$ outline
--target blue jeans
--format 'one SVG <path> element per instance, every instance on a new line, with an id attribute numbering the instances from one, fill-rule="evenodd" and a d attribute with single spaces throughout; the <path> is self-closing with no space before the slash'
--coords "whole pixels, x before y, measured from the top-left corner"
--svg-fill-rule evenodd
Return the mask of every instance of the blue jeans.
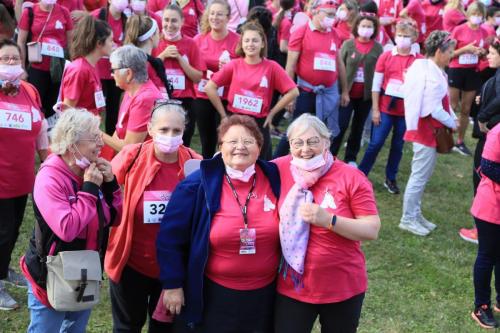
<path id="1" fill-rule="evenodd" d="M 91 309 L 80 311 L 71 312 L 69 311 L 57 311 L 47 307 L 40 302 L 33 294 L 31 284 L 28 282 L 28 307 L 30 311 L 30 317 L 31 321 L 28 328 L 27 333 L 34 333 L 57 332 L 64 333 L 82 333 L 86 332 L 86 327 L 91 313 Z"/>
<path id="2" fill-rule="evenodd" d="M 376 160 L 377 156 L 384 144 L 392 128 L 393 130 L 390 150 L 386 168 L 386 178 L 391 181 L 395 181 L 402 155 L 404 142 L 403 138 L 406 128 L 405 120 L 404 116 L 396 116 L 381 112 L 381 120 L 379 126 L 373 126 L 370 143 L 358 168 L 367 175 L 369 174 Z"/>

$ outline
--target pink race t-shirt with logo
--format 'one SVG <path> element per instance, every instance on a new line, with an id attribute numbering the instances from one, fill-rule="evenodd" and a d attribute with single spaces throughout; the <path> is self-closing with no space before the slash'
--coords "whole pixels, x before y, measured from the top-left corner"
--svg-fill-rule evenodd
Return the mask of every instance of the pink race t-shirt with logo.
<path id="1" fill-rule="evenodd" d="M 364 255 L 360 247 L 361 242 L 348 239 L 328 229 L 311 225 L 308 245 L 305 259 L 303 279 L 303 288 L 296 289 L 289 273 L 284 280 L 282 274 L 278 278 L 278 293 L 303 302 L 315 304 L 323 304 L 343 301 L 366 291 L 367 287 L 367 275 Z M 366 176 L 356 169 L 335 158 L 335 160 L 330 170 L 309 189 L 313 193 L 314 202 L 321 205 L 330 213 L 347 218 L 354 218 L 378 214 L 372 186 Z M 281 184 L 281 194 L 279 202 L 280 208 L 294 182 L 290 169 L 291 155 L 274 160 L 280 170 Z"/>
<path id="2" fill-rule="evenodd" d="M 225 65 L 220 71 L 214 74 L 211 80 L 218 86 L 229 86 L 228 99 L 228 110 L 234 113 L 249 115 L 258 118 L 265 118 L 269 113 L 271 100 L 275 90 L 283 94 L 294 88 L 295 84 L 280 65 L 274 61 L 264 58 L 259 64 L 247 64 L 243 58 L 238 58 Z"/>
<path id="3" fill-rule="evenodd" d="M 418 32 L 418 36 L 417 43 L 420 43 L 424 41 L 424 34 L 426 30 L 425 21 L 425 13 L 421 3 L 420 0 L 410 0 L 406 8 L 407 12 L 407 15 L 417 23 Z"/>
<path id="4" fill-rule="evenodd" d="M 195 85 L 196 98 L 208 99 L 204 87 L 213 74 L 219 71 L 219 59 L 225 51 L 229 55 L 230 59 L 234 59 L 238 58 L 236 51 L 240 36 L 236 33 L 229 30 L 227 36 L 221 40 L 215 40 L 211 37 L 211 33 L 201 34 L 197 35 L 194 39 L 194 41 L 198 47 L 206 66 L 206 71 L 204 71 L 202 80 Z M 219 87 L 219 96 L 222 91 L 222 98 L 227 100 L 227 87 Z"/>
<path id="5" fill-rule="evenodd" d="M 150 79 L 147 82 L 143 84 L 133 97 L 127 92 L 125 92 L 120 107 L 118 117 L 118 121 L 116 125 L 116 133 L 119 139 L 125 139 L 126 133 L 129 131 L 137 133 L 147 132 L 147 125 L 151 117 L 151 114 L 156 100 L 163 98 L 160 91 Z"/>
<path id="6" fill-rule="evenodd" d="M 280 257 L 279 232 L 279 221 L 277 207 L 277 200 L 273 193 L 268 180 L 260 168 L 256 165 L 256 185 L 247 207 L 248 215 L 248 229 L 255 229 L 255 254 L 240 254 L 240 230 L 245 228 L 242 213 L 229 184 L 225 177 L 223 178 L 220 208 L 211 221 L 209 240 L 209 255 L 204 274 L 211 280 L 227 288 L 239 290 L 253 290 L 267 286 L 276 279 Z M 253 177 L 247 182 L 236 180 L 231 181 L 243 205 L 253 183 Z"/>
<path id="7" fill-rule="evenodd" d="M 464 23 L 453 30 L 451 37 L 457 41 L 456 50 L 462 48 L 471 43 L 475 43 L 473 45 L 477 47 L 483 48 L 487 50 L 488 47 L 487 42 L 488 33 L 484 28 L 480 27 L 474 30 L 469 27 L 467 23 Z M 475 54 L 469 53 L 462 53 L 462 54 L 452 59 L 449 65 L 450 68 L 471 68 L 475 69 L 479 68 L 479 56 Z"/>
<path id="8" fill-rule="evenodd" d="M 422 3 L 422 7 L 424 11 L 425 17 L 425 29 L 421 29 L 424 33 L 423 39 L 425 40 L 432 31 L 437 30 L 443 30 L 443 18 L 445 2 L 443 0 L 438 4 L 431 4 L 430 0 L 424 0 Z"/>
<path id="9" fill-rule="evenodd" d="M 64 58 L 64 50 L 67 46 L 67 32 L 73 30 L 73 23 L 69 12 L 65 7 L 55 4 L 53 8 L 48 21 L 49 12 L 42 10 L 39 5 L 33 5 L 33 23 L 31 27 L 32 37 L 31 42 L 35 42 L 39 40 L 42 44 L 42 54 L 43 58 L 41 63 L 31 63 L 30 66 L 39 70 L 50 71 L 50 57 Z M 24 8 L 19 24 L 19 29 L 26 31 L 30 31 L 28 9 Z M 45 29 L 40 37 L 44 26 L 45 24 Z"/>
<path id="10" fill-rule="evenodd" d="M 178 98 L 194 98 L 195 96 L 194 83 L 184 72 L 177 59 L 169 58 L 165 58 L 164 63 L 167 79 L 172 83 L 174 90 L 171 97 Z M 162 52 L 170 45 L 175 45 L 177 48 L 180 55 L 194 68 L 200 71 L 206 71 L 206 66 L 198 47 L 192 38 L 182 36 L 181 40 L 175 41 L 169 41 L 162 38 L 159 43 L 158 47 L 153 50 L 153 56 L 157 57 Z"/>
<path id="11" fill-rule="evenodd" d="M 0 95 L 0 156 L 3 156 L 0 160 L 0 199 L 13 198 L 24 195 L 32 192 L 35 176 L 35 151 L 37 138 L 41 130 L 41 126 L 43 118 L 41 111 L 41 104 L 40 100 L 33 100 L 25 88 L 21 86 L 19 92 L 16 96 Z"/>
<path id="12" fill-rule="evenodd" d="M 88 62 L 85 57 L 80 57 L 71 62 L 65 69 L 61 85 L 61 101 L 64 101 L 65 98 L 76 101 L 76 107 L 80 108 L 84 108 L 96 115 L 103 111 L 105 106 L 105 101 L 97 69 Z"/>
<path id="13" fill-rule="evenodd" d="M 328 30 L 323 32 L 319 31 L 313 26 L 312 21 L 298 28 L 291 34 L 288 46 L 289 51 L 294 51 L 300 53 L 296 69 L 296 74 L 301 78 L 314 86 L 323 85 L 326 87 L 331 87 L 336 82 L 338 75 L 337 53 L 340 48 L 340 41 L 335 29 Z"/>
<path id="14" fill-rule="evenodd" d="M 399 116 L 404 116 L 404 105 L 402 89 L 403 88 L 404 78 L 407 70 L 416 59 L 422 58 L 421 54 L 415 54 L 401 55 L 397 52 L 397 48 L 392 49 L 394 50 L 384 52 L 377 61 L 375 72 L 383 74 L 383 79 L 382 88 L 384 91 L 384 95 L 380 96 L 379 103 L 380 111 L 389 114 Z M 392 97 L 397 97 L 393 107 L 389 109 Z"/>
<path id="15" fill-rule="evenodd" d="M 137 204 L 134 217 L 134 224 L 133 233 L 129 258 L 127 264 L 135 270 L 151 278 L 159 278 L 159 268 L 156 257 L 156 238 L 160 227 L 160 223 L 173 191 L 180 180 L 178 176 L 179 170 L 179 165 L 177 162 L 173 163 L 166 163 L 160 162 L 161 166 L 151 183 L 147 185 Z"/>
<path id="16" fill-rule="evenodd" d="M 471 214 L 475 217 L 484 221 L 496 224 L 500 224 L 500 185 L 489 178 L 483 175 L 471 208 Z M 500 125 L 498 124 L 487 133 L 487 137 L 482 156 L 483 158 L 496 163 L 500 163 Z"/>
<path id="17" fill-rule="evenodd" d="M 457 9 L 449 9 L 444 11 L 443 18 L 443 29 L 446 31 L 451 33 L 455 27 L 464 23 L 467 19 L 464 13 L 461 11 Z"/>

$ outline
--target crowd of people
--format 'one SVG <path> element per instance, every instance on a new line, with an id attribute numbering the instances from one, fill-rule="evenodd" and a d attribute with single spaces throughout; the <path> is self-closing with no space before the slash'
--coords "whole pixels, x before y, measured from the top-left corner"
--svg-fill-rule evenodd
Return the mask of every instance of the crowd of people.
<path id="1" fill-rule="evenodd" d="M 318 317 L 322 332 L 357 332 L 368 280 L 362 242 L 377 239 L 381 223 L 369 175 L 384 145 L 389 149 L 383 185 L 392 196 L 400 194 L 398 174 L 405 141 L 412 146 L 411 171 L 404 190 L 399 228 L 418 236 L 426 236 L 438 227 L 423 216 L 422 199 L 440 153 L 454 152 L 474 157 L 471 165 L 474 194 L 470 209 L 475 227 L 459 230 L 461 238 L 479 244 L 473 274 L 475 298 L 471 317 L 483 328 L 498 328 L 494 313 L 500 310 L 500 70 L 500 2 L 463 0 L 268 0 L 107 0 L 0 0 L 0 154 L 0 296 L 0 311 L 20 308 L 5 287 L 5 282 L 26 288 L 30 315 L 29 332 L 85 332 L 93 305 L 98 303 L 103 272 L 109 280 L 113 332 L 141 332 L 147 322 L 149 332 L 310 332 Z M 33 202 L 34 228 L 18 270 L 11 261 L 30 193 Z M 473 122 L 474 154 L 465 143 L 467 127 Z M 491 303 L 491 278 L 495 272 L 496 304 Z M 202 148 L 199 153 L 191 148 L 195 132 Z"/>

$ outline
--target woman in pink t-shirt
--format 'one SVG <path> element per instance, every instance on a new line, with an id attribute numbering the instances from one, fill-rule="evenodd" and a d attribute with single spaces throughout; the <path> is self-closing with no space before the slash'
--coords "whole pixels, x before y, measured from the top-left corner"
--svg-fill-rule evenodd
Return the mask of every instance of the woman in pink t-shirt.
<path id="1" fill-rule="evenodd" d="M 336 13 L 336 17 L 337 21 L 334 25 L 335 28 L 340 40 L 341 46 L 344 42 L 352 37 L 352 28 L 358 15 L 358 5 L 355 1 L 351 0 L 345 0 L 339 7 Z"/>
<path id="2" fill-rule="evenodd" d="M 364 255 L 361 249 L 361 241 L 373 240 L 377 238 L 380 227 L 380 220 L 371 183 L 360 171 L 333 157 L 329 150 L 331 133 L 320 119 L 310 114 L 303 114 L 292 123 L 287 131 L 291 154 L 274 160 L 280 172 L 281 186 L 281 195 L 278 202 L 280 221 L 280 239 L 283 259 L 278 280 L 275 320 L 275 332 L 310 332 L 318 315 L 322 332 L 352 332 L 356 331 L 367 286 L 367 275 Z"/>
<path id="3" fill-rule="evenodd" d="M 466 18 L 463 4 L 463 0 L 449 0 L 444 8 L 443 19 L 443 30 L 450 32 L 457 26 L 465 22 L 466 22 L 467 18 Z"/>

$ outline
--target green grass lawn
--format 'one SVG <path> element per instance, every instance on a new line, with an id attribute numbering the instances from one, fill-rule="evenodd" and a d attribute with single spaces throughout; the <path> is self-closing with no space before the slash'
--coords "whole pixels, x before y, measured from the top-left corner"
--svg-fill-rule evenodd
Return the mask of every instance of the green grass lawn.
<path id="1" fill-rule="evenodd" d="M 429 237 L 422 238 L 400 230 L 398 225 L 402 207 L 402 195 L 390 195 L 383 186 L 385 162 L 387 158 L 387 149 L 383 149 L 369 178 L 373 183 L 382 223 L 378 241 L 367 242 L 363 246 L 366 255 L 369 279 L 369 288 L 365 299 L 359 332 L 435 332 L 466 333 L 483 331 L 469 318 L 473 302 L 472 267 L 476 252 L 476 246 L 461 240 L 458 235 L 459 228 L 473 225 L 469 212 L 472 196 L 471 174 L 472 158 L 456 154 L 440 155 L 435 172 L 426 189 L 423 202 L 424 215 L 439 226 Z M 29 312 L 26 306 L 26 290 L 7 288 L 21 305 L 21 309 L 9 312 L 0 312 L 0 332 L 24 332 L 29 322 Z M 112 324 L 110 303 L 106 283 L 102 302 L 93 311 L 87 332 L 111 332 Z M 25 218 L 13 258 L 13 266 L 17 268 L 18 259 L 25 251 L 33 225 L 32 205 L 28 203 Z M 405 144 L 404 155 L 399 176 L 399 184 L 403 192 L 409 174 L 412 153 L 410 144 Z M 195 138 L 194 148 L 199 149 L 199 141 Z M 476 142 L 469 141 L 469 148 Z M 317 327 L 314 332 L 320 332 Z"/>

